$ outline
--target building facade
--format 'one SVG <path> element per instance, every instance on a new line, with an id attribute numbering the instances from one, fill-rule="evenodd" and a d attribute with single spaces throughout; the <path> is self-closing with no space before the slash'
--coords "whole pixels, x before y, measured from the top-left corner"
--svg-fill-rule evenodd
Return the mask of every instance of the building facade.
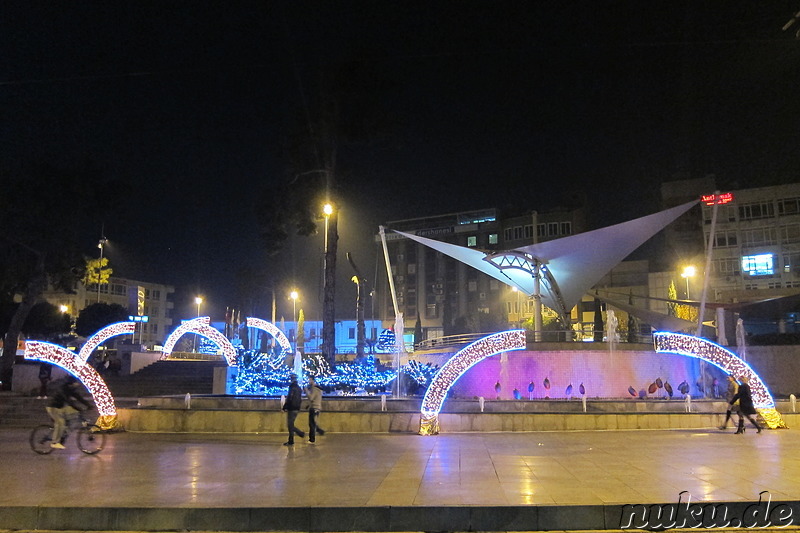
<path id="1" fill-rule="evenodd" d="M 172 330 L 173 323 L 172 312 L 174 305 L 170 298 L 175 290 L 173 286 L 127 279 L 118 277 L 111 277 L 108 284 L 84 286 L 80 281 L 75 286 L 73 295 L 54 291 L 47 291 L 43 296 L 46 301 L 57 306 L 63 306 L 72 317 L 76 318 L 83 309 L 94 303 L 118 304 L 126 308 L 131 316 L 138 317 L 137 321 L 135 342 L 151 348 L 160 345 Z"/>

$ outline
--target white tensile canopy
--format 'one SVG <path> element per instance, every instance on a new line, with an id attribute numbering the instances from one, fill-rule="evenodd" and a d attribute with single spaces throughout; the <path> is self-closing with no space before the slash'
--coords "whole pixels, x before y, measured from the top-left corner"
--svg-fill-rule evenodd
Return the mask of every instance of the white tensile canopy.
<path id="1" fill-rule="evenodd" d="M 399 234 L 425 245 L 468 265 L 531 296 L 536 292 L 535 272 L 539 267 L 542 287 L 541 302 L 564 316 L 581 300 L 583 295 L 609 271 L 640 246 L 696 204 L 692 201 L 654 214 L 600 229 L 562 238 L 517 248 L 506 252 L 492 253 L 422 237 L 409 233 L 393 230 Z"/>

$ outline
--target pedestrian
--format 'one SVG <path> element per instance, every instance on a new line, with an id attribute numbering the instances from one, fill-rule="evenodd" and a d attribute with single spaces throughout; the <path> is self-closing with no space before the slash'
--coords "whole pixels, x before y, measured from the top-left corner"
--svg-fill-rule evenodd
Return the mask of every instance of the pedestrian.
<path id="1" fill-rule="evenodd" d="M 731 406 L 738 400 L 739 404 L 738 415 L 738 428 L 735 434 L 741 434 L 745 432 L 744 423 L 745 416 L 753 425 L 757 429 L 757 433 L 760 433 L 762 429 L 753 417 L 757 413 L 753 404 L 748 377 L 740 377 L 740 383 L 738 391 L 730 403 Z"/>
<path id="2" fill-rule="evenodd" d="M 288 441 L 284 443 L 285 447 L 294 445 L 294 438 L 295 434 L 302 438 L 306 437 L 304 432 L 295 427 L 295 421 L 300 411 L 302 400 L 302 392 L 297 381 L 297 375 L 293 373 L 290 376 L 290 383 L 287 397 L 282 408 L 287 413 Z"/>
<path id="3" fill-rule="evenodd" d="M 314 377 L 310 375 L 308 386 L 305 390 L 309 403 L 309 437 L 308 442 L 311 444 L 315 443 L 315 438 L 317 431 L 321 437 L 325 434 L 325 430 L 318 426 L 317 421 L 321 413 L 322 403 L 322 389 L 318 386 Z"/>
<path id="4" fill-rule="evenodd" d="M 39 373 L 40 387 L 39 394 L 37 399 L 47 399 L 47 388 L 48 384 L 51 380 L 51 372 L 52 368 L 51 364 L 46 362 L 41 362 L 39 368 Z"/>
<path id="5" fill-rule="evenodd" d="M 726 430 L 728 421 L 731 419 L 733 411 L 738 413 L 739 407 L 739 400 L 736 400 L 733 404 L 731 403 L 738 392 L 739 386 L 734 376 L 732 375 L 728 375 L 728 384 L 726 394 L 726 400 L 728 403 L 728 410 L 727 408 L 725 419 L 723 423 L 719 428 L 721 430 Z"/>

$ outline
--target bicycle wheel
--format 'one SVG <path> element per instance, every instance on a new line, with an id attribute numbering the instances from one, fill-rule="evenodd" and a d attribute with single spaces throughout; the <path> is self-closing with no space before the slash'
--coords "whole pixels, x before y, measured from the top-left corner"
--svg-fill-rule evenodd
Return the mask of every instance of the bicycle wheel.
<path id="1" fill-rule="evenodd" d="M 35 452 L 44 455 L 49 454 L 54 450 L 51 446 L 52 439 L 53 427 L 48 425 L 41 425 L 34 428 L 31 432 L 29 439 L 31 449 Z"/>
<path id="2" fill-rule="evenodd" d="M 77 433 L 77 443 L 79 448 L 82 452 L 90 455 L 98 453 L 102 450 L 105 444 L 106 437 L 106 433 L 97 426 L 95 425 L 89 425 L 79 429 Z"/>

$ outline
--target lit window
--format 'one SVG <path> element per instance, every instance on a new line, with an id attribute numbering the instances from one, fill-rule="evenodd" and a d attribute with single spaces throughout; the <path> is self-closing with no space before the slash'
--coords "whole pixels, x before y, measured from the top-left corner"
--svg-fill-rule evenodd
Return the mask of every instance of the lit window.
<path id="1" fill-rule="evenodd" d="M 494 233 L 490 234 L 489 235 L 488 240 L 489 244 L 498 244 L 498 234 Z"/>
<path id="2" fill-rule="evenodd" d="M 743 272 L 752 276 L 772 275 L 774 272 L 774 267 L 773 254 L 758 254 L 760 255 L 744 256 L 742 258 L 742 268 Z"/>
<path id="3" fill-rule="evenodd" d="M 469 247 L 473 247 L 477 246 L 477 237 L 475 236 L 468 236 L 467 239 L 467 246 Z"/>

